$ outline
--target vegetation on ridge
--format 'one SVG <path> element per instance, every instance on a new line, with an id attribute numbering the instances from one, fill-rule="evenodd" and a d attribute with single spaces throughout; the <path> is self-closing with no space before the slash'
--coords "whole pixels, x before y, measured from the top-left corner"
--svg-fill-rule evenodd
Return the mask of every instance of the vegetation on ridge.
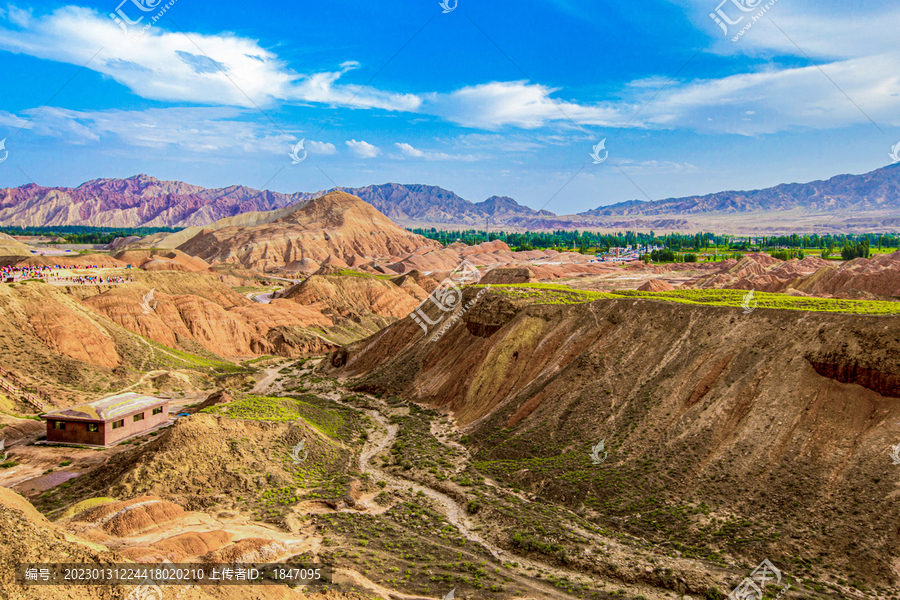
<path id="1" fill-rule="evenodd" d="M 748 308 L 760 308 L 869 315 L 891 315 L 900 314 L 900 302 L 869 300 L 855 300 L 793 296 L 785 294 L 761 292 L 754 291 L 751 298 L 747 297 L 748 291 L 728 289 L 691 289 L 655 292 L 626 290 L 607 292 L 574 289 L 560 284 L 523 283 L 515 284 L 491 285 L 492 292 L 523 300 L 531 304 L 575 304 L 592 302 L 597 300 L 621 298 L 641 298 L 688 304 L 745 308 L 745 297 L 749 303 Z"/>

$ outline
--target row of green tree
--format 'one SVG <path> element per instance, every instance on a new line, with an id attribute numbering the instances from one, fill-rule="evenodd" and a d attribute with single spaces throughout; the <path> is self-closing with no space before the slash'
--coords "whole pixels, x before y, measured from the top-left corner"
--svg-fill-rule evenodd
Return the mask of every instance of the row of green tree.
<path id="1" fill-rule="evenodd" d="M 706 251 L 752 251 L 787 250 L 792 258 L 800 255 L 800 250 L 819 249 L 826 250 L 853 248 L 855 252 L 858 245 L 865 244 L 865 248 L 897 248 L 900 244 L 900 235 L 892 233 L 874 234 L 845 234 L 769 236 L 743 236 L 721 235 L 709 232 L 686 234 L 677 233 L 658 235 L 653 232 L 624 231 L 613 233 L 601 233 L 573 230 L 560 230 L 549 232 L 515 232 L 474 230 L 445 230 L 416 228 L 409 230 L 446 245 L 458 241 L 470 245 L 497 240 L 503 241 L 512 248 L 524 250 L 554 248 L 590 251 L 604 251 L 610 248 L 640 245 L 660 246 L 678 252 L 689 250 L 696 252 Z"/>
<path id="2" fill-rule="evenodd" d="M 80 244 L 108 244 L 118 237 L 143 236 L 161 232 L 173 233 L 181 230 L 181 228 L 157 227 L 125 228 L 114 229 L 82 226 L 56 226 L 52 227 L 30 227 L 26 228 L 14 227 L 0 227 L 0 232 L 13 236 L 50 237 L 63 239 L 65 242 L 50 242 L 53 243 Z"/>

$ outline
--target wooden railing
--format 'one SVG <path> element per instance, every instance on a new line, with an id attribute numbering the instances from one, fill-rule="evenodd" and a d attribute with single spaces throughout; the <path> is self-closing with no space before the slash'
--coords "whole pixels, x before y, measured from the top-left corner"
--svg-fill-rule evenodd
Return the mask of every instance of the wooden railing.
<path id="1" fill-rule="evenodd" d="M 0 387 L 10 393 L 21 398 L 43 412 L 44 406 L 44 401 L 50 402 L 50 397 L 39 390 L 35 390 L 34 393 L 25 390 L 26 385 L 12 373 L 0 367 Z"/>

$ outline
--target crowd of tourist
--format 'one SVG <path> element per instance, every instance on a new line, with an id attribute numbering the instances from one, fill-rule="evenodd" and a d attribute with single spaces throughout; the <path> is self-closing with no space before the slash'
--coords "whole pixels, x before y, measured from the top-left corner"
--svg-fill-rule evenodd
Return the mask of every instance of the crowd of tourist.
<path id="1" fill-rule="evenodd" d="M 52 270 L 63 268 L 59 266 L 10 266 L 0 267 L 0 276 L 4 280 L 9 277 L 26 279 L 31 278 L 40 278 L 52 275 Z"/>
<path id="2" fill-rule="evenodd" d="M 30 279 L 43 279 L 51 283 L 81 285 L 117 284 L 132 283 L 133 277 L 94 275 L 75 275 L 63 277 L 58 272 L 62 270 L 77 270 L 100 269 L 100 265 L 89 265 L 67 266 L 59 265 L 49 266 L 45 265 L 29 266 L 10 266 L 0 267 L 0 281 L 6 282 L 11 281 L 20 281 Z"/>
<path id="3" fill-rule="evenodd" d="M 68 282 L 85 285 L 112 284 L 132 283 L 133 281 L 132 277 L 124 277 L 118 276 L 114 277 L 104 276 L 73 276 L 69 277 L 52 277 L 50 281 Z"/>

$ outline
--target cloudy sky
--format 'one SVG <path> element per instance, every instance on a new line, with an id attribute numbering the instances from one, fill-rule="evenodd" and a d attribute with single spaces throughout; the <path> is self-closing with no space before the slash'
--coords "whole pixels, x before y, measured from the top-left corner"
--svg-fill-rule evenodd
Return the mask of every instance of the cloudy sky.
<path id="1" fill-rule="evenodd" d="M 145 174 L 215 188 L 234 184 L 290 192 L 394 182 L 439 185 L 475 202 L 497 194 L 562 214 L 631 199 L 656 199 L 827 178 L 841 173 L 863 173 L 891 164 L 890 149 L 900 141 L 900 4 L 843 0 L 649 0 L 629 3 L 579 0 L 447 0 L 447 13 L 437 0 L 246 3 L 227 0 L 99 0 L 85 3 L 0 4 L 0 71 L 6 75 L 0 100 L 0 160 L 0 188 L 26 184 L 76 186 L 89 179 Z M 301 139 L 305 160 L 295 164 L 289 154 Z M 606 140 L 600 165 L 589 156 L 599 141 Z"/>

